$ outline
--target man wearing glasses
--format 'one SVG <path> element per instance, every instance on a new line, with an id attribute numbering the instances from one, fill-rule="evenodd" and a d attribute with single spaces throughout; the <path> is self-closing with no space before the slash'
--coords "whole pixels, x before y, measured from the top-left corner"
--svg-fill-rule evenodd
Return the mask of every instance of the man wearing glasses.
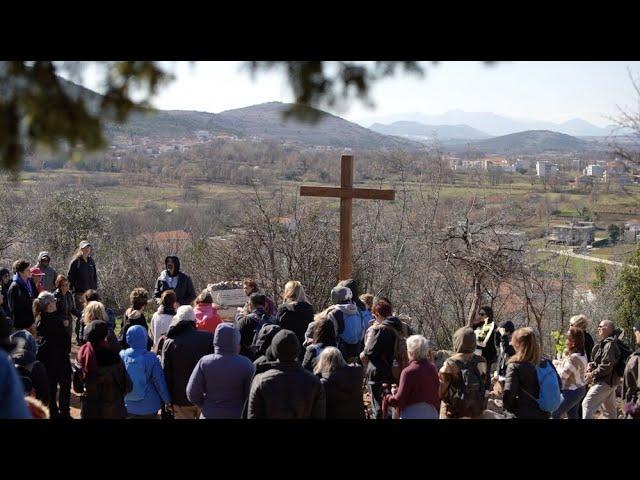
<path id="1" fill-rule="evenodd" d="M 615 394 L 616 388 L 620 381 L 620 377 L 616 375 L 614 368 L 620 357 L 621 353 L 616 343 L 616 338 L 614 334 L 615 326 L 611 320 L 603 320 L 598 326 L 598 336 L 600 341 L 594 348 L 592 354 L 592 361 L 587 366 L 586 380 L 591 385 L 582 403 L 583 419 L 593 419 L 598 406 L 602 405 L 602 413 L 604 418 L 616 418 L 616 398 Z"/>

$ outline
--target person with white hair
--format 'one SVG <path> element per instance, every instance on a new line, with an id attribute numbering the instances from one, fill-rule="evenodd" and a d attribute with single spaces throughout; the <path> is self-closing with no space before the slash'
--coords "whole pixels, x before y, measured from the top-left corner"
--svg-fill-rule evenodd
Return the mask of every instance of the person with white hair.
<path id="1" fill-rule="evenodd" d="M 176 419 L 198 419 L 201 413 L 199 407 L 190 402 L 186 392 L 188 382 L 194 369 L 201 358 L 214 352 L 214 334 L 196 329 L 196 318 L 194 310 L 191 306 L 183 305 L 178 308 L 175 316 L 171 323 L 162 347 L 161 360 L 172 404 L 174 414 Z"/>
<path id="2" fill-rule="evenodd" d="M 365 412 L 362 391 L 362 386 L 364 375 L 363 367 L 359 365 L 348 365 L 337 347 L 328 346 L 323 349 L 313 372 L 319 376 L 325 391 L 326 399 L 326 419 L 365 419 Z"/>
<path id="3" fill-rule="evenodd" d="M 399 409 L 401 419 L 439 419 L 440 401 L 438 392 L 439 386 L 438 373 L 431 360 L 433 356 L 433 348 L 428 340 L 423 335 L 411 335 L 406 341 L 409 364 L 402 371 L 398 388 L 392 388 L 392 392 L 386 399 L 388 405 Z"/>

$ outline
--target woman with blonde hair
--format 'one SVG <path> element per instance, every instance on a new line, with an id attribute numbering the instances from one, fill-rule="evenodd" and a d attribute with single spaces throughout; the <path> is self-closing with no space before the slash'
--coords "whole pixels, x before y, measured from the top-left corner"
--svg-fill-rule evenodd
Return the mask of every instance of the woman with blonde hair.
<path id="1" fill-rule="evenodd" d="M 84 338 L 86 341 L 92 329 L 93 322 L 98 321 L 105 322 L 109 327 L 108 315 L 104 306 L 100 301 L 91 301 L 84 307 L 82 318 L 85 326 L 84 333 Z M 107 345 L 112 352 L 117 353 L 121 350 L 121 345 L 112 328 L 108 328 L 108 332 L 106 338 Z"/>
<path id="2" fill-rule="evenodd" d="M 298 281 L 292 280 L 286 283 L 283 294 L 283 304 L 279 306 L 276 317 L 277 319 L 276 323 L 283 329 L 292 331 L 296 334 L 301 346 L 305 341 L 305 333 L 309 325 L 314 319 L 314 312 L 313 308 L 307 301 L 303 285 Z"/>
<path id="3" fill-rule="evenodd" d="M 400 408 L 400 419 L 438 419 L 440 410 L 439 383 L 438 373 L 432 362 L 432 347 L 427 339 L 421 335 L 411 335 L 406 341 L 409 365 L 401 371 L 398 389 L 392 389 L 392 393 L 385 398 L 389 406 Z"/>
<path id="4" fill-rule="evenodd" d="M 541 355 L 539 343 L 532 328 L 524 327 L 516 330 L 513 334 L 511 341 L 516 353 L 509 359 L 505 377 L 505 385 L 503 393 L 503 403 L 506 410 L 514 414 L 516 418 L 539 419 L 546 419 L 550 418 L 550 412 L 543 411 L 539 406 L 537 400 L 540 396 L 540 390 L 537 371 L 536 367 L 541 363 Z"/>
<path id="5" fill-rule="evenodd" d="M 365 419 L 365 411 L 362 394 L 363 368 L 358 365 L 351 366 L 346 363 L 339 349 L 332 346 L 323 349 L 319 357 L 317 364 L 314 369 L 314 373 L 318 376 L 325 389 L 326 401 L 326 419 Z M 330 321 L 324 321 L 332 326 Z"/>
<path id="6" fill-rule="evenodd" d="M 579 419 L 582 401 L 586 394 L 586 378 L 587 360 L 584 349 L 584 342 L 585 336 L 583 330 L 574 326 L 569 328 L 566 339 L 566 347 L 563 358 L 558 364 L 558 373 L 562 381 L 561 392 L 563 397 L 563 401 L 556 411 L 552 413 L 552 418 L 557 419 L 561 418 L 566 414 L 568 419 Z"/>
<path id="7" fill-rule="evenodd" d="M 584 348 L 588 363 L 591 361 L 591 354 L 595 344 L 593 337 L 589 334 L 587 330 L 590 324 L 590 322 L 587 316 L 583 314 L 579 314 L 574 316 L 570 318 L 570 326 L 578 328 L 584 332 Z"/>

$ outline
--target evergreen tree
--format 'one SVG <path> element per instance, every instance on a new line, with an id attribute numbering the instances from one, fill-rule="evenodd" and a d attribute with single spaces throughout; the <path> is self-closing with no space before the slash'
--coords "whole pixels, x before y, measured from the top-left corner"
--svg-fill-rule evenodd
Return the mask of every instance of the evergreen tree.
<path id="1" fill-rule="evenodd" d="M 619 298 L 619 302 L 615 311 L 615 314 L 618 325 L 624 328 L 626 332 L 631 332 L 634 324 L 640 317 L 640 243 L 637 248 L 628 264 L 624 265 L 618 284 Z"/>

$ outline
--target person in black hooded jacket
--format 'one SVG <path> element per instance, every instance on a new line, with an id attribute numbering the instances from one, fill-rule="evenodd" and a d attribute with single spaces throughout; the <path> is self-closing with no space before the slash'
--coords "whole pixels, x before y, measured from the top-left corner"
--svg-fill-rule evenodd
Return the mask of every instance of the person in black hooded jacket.
<path id="1" fill-rule="evenodd" d="M 5 317 L 11 318 L 11 311 L 8 304 L 8 291 L 11 284 L 11 275 L 10 271 L 6 268 L 0 268 L 0 293 L 5 301 L 0 305 L 0 317 L 3 313 Z"/>
<path id="2" fill-rule="evenodd" d="M 34 313 L 38 334 L 41 339 L 41 343 L 36 356 L 45 365 L 50 389 L 50 398 L 49 407 L 51 418 L 58 418 L 71 419 L 70 412 L 71 366 L 69 357 L 71 349 L 71 338 L 67 330 L 68 322 L 56 308 L 56 297 L 51 293 L 43 290 L 34 302 Z M 58 393 L 59 384 L 59 398 L 56 398 Z"/>
<path id="3" fill-rule="evenodd" d="M 264 326 L 260 331 L 256 340 L 256 346 L 258 358 L 255 359 L 253 363 L 256 368 L 255 373 L 261 373 L 270 368 L 269 362 L 275 362 L 276 358 L 272 350 L 271 345 L 274 337 L 281 329 L 280 325 L 270 324 Z"/>
<path id="4" fill-rule="evenodd" d="M 165 259 L 165 265 L 166 269 L 162 271 L 157 280 L 154 293 L 154 297 L 159 301 L 162 294 L 165 290 L 174 290 L 177 298 L 177 302 L 181 305 L 190 305 L 195 299 L 197 295 L 192 281 L 190 277 L 184 273 L 180 271 L 180 259 L 176 256 L 167 256 Z"/>
<path id="5" fill-rule="evenodd" d="M 320 379 L 325 391 L 326 403 L 326 419 L 365 419 L 365 411 L 362 392 L 363 368 L 359 365 L 351 366 L 346 363 L 340 351 L 335 347 L 326 347 L 321 353 L 314 372 Z"/>

